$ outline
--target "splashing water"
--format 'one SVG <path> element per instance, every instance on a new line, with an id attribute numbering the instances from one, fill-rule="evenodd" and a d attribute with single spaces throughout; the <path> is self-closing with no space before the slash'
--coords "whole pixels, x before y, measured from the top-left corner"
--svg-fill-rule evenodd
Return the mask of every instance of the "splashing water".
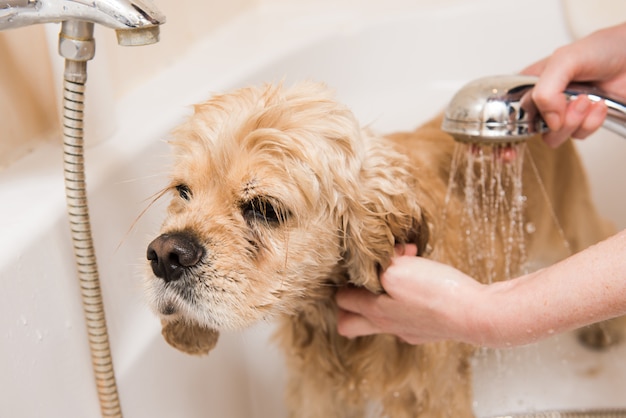
<path id="1" fill-rule="evenodd" d="M 446 199 L 446 206 L 453 193 L 458 193 L 463 200 L 463 208 L 461 226 L 470 275 L 485 283 L 511 278 L 525 270 L 526 254 L 523 213 L 526 199 L 522 191 L 522 168 L 526 145 L 524 143 L 504 146 L 481 146 L 458 143 L 455 149 L 452 162 Z"/>

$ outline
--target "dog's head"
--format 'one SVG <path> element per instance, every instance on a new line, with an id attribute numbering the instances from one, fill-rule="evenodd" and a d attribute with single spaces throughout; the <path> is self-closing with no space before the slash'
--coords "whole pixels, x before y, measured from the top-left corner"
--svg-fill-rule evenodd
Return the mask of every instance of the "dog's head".
<path id="1" fill-rule="evenodd" d="M 393 244 L 418 238 L 422 213 L 416 201 L 405 158 L 376 138 L 361 130 L 352 113 L 334 100 L 325 87 L 310 82 L 286 89 L 278 85 L 244 89 L 217 97 L 196 106 L 193 116 L 174 132 L 175 161 L 169 188 L 174 195 L 159 237 L 149 245 L 148 254 L 153 273 L 147 281 L 152 307 L 167 322 L 185 320 L 212 329 L 233 329 L 247 326 L 258 320 L 280 313 L 292 314 L 305 302 L 332 295 L 333 288 L 348 281 L 379 292 L 378 269 L 387 265 L 393 253 Z"/>

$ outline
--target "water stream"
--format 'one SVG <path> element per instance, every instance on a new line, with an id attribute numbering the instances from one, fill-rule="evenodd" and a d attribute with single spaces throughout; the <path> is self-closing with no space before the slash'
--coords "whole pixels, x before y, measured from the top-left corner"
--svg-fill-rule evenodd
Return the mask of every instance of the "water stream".
<path id="1" fill-rule="evenodd" d="M 453 155 L 446 199 L 446 207 L 452 194 L 459 194 L 463 200 L 462 218 L 460 223 L 467 257 L 468 273 L 484 283 L 507 279 L 524 272 L 526 262 L 525 229 L 523 215 L 526 198 L 522 191 L 522 168 L 526 146 L 524 143 L 504 146 L 482 146 L 458 143 Z"/>

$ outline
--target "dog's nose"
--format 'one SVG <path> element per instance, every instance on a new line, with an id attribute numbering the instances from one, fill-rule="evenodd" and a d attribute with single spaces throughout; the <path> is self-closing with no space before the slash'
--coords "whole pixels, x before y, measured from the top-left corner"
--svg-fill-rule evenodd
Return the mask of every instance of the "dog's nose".
<path id="1" fill-rule="evenodd" d="M 204 254 L 204 250 L 193 235 L 185 232 L 177 232 L 169 234 L 163 234 L 150 243 L 147 250 L 147 258 L 150 262 L 152 270 L 157 277 L 161 278 L 167 282 L 178 280 L 186 269 L 197 264 Z"/>

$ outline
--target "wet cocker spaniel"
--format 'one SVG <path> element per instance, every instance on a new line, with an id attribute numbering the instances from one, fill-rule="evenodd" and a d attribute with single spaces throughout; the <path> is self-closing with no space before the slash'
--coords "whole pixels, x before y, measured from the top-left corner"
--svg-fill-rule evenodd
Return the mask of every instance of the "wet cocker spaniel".
<path id="1" fill-rule="evenodd" d="M 440 121 L 435 119 L 414 131 L 381 136 L 362 128 L 348 108 L 336 101 L 325 86 L 313 83 L 301 83 L 289 88 L 271 85 L 218 95 L 196 106 L 193 115 L 173 133 L 174 162 L 169 189 L 173 195 L 160 235 L 149 245 L 147 255 L 152 270 L 145 283 L 152 308 L 161 317 L 164 338 L 178 349 L 193 354 L 205 354 L 216 344 L 219 330 L 241 329 L 261 320 L 278 320 L 278 340 L 285 353 L 289 376 L 287 402 L 291 416 L 301 418 L 364 417 L 371 408 L 388 417 L 471 417 L 472 411 L 469 357 L 473 348 L 452 341 L 412 346 L 386 334 L 347 340 L 336 333 L 335 289 L 349 284 L 382 293 L 377 273 L 389 265 L 396 244 L 416 243 L 421 256 L 434 258 L 469 272 L 469 259 L 460 223 L 463 213 L 462 189 L 448 194 L 451 162 L 457 143 L 439 129 Z M 571 142 L 553 151 L 536 138 L 528 142 L 526 153 L 533 163 L 524 165 L 524 221 L 532 223 L 534 232 L 524 234 L 526 257 L 535 264 L 550 264 L 607 236 L 611 232 L 593 208 L 582 168 Z M 537 174 L 542 178 L 543 187 L 537 187 Z M 562 245 L 565 237 L 571 249 Z"/>

